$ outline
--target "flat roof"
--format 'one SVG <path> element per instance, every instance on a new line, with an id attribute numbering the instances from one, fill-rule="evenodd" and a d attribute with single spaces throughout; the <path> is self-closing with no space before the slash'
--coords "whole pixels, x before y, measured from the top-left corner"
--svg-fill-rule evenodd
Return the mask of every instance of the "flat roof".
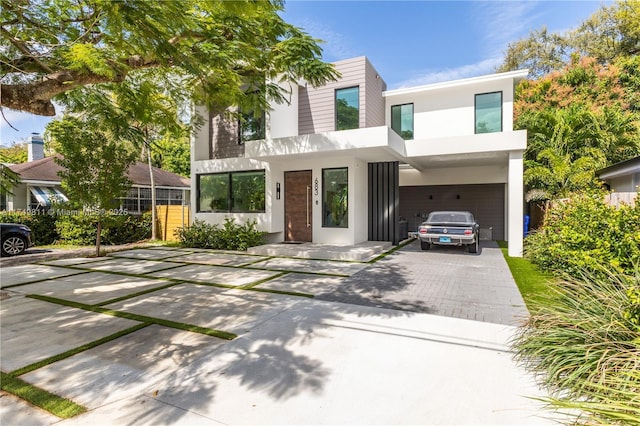
<path id="1" fill-rule="evenodd" d="M 529 69 L 523 69 L 514 71 L 499 73 L 463 79 L 449 81 L 411 87 L 389 90 L 382 93 L 383 97 L 395 96 L 442 89 L 492 81 L 508 79 L 512 79 L 515 81 L 519 81 L 526 78 L 529 73 Z"/>

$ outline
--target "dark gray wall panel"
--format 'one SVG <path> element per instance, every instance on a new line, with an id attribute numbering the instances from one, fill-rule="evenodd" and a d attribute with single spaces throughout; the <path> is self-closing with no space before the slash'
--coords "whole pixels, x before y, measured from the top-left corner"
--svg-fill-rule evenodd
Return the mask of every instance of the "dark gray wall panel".
<path id="1" fill-rule="evenodd" d="M 399 204 L 400 200 L 399 183 L 399 162 L 380 162 L 378 163 L 368 163 L 368 240 L 373 241 L 389 241 L 396 245 L 399 243 Z"/>

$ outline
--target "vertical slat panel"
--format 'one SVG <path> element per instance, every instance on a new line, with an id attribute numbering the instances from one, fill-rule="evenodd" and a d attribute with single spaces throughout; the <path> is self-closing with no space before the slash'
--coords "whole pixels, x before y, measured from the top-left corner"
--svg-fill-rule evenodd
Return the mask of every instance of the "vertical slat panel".
<path id="1" fill-rule="evenodd" d="M 368 197 L 369 221 L 368 228 L 370 241 L 390 241 L 394 244 L 398 244 L 399 240 L 398 236 L 399 230 L 399 162 L 368 163 Z"/>

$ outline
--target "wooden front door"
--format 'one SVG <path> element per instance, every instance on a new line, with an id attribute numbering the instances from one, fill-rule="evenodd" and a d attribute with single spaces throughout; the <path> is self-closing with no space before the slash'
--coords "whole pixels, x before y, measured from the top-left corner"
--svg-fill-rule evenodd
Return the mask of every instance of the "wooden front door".
<path id="1" fill-rule="evenodd" d="M 312 170 L 296 171 L 285 172 L 284 179 L 285 231 L 285 241 L 308 242 L 312 242 Z"/>

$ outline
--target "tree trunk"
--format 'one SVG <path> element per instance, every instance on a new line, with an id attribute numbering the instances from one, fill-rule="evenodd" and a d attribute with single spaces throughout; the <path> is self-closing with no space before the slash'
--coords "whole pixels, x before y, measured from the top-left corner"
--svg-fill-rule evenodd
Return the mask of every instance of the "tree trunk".
<path id="1" fill-rule="evenodd" d="M 156 200 L 156 196 L 155 181 L 153 173 L 151 157 L 151 146 L 147 142 L 146 146 L 147 152 L 147 157 L 150 176 L 151 188 L 152 210 L 152 234 L 151 239 L 156 241 L 157 237 L 157 221 Z"/>
<path id="2" fill-rule="evenodd" d="M 102 222 L 100 217 L 98 217 L 97 226 L 96 245 L 96 257 L 100 257 L 100 250 L 101 238 Z"/>

